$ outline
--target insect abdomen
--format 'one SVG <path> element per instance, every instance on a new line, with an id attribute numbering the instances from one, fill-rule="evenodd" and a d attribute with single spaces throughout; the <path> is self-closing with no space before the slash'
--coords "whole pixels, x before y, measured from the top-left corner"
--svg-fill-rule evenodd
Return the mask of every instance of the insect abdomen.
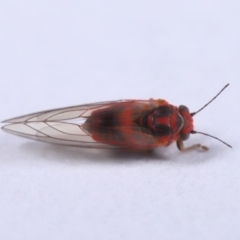
<path id="1" fill-rule="evenodd" d="M 149 144 L 154 144 L 155 140 L 153 136 L 153 131 L 146 126 L 142 126 L 138 124 L 139 120 L 139 116 L 135 121 L 136 113 L 135 115 L 130 111 L 126 111 L 125 109 L 121 109 L 117 114 L 116 109 L 109 108 L 103 109 L 97 111 L 92 113 L 92 114 L 86 121 L 82 126 L 88 133 L 90 133 L 93 139 L 98 142 L 106 143 L 112 145 L 120 146 L 129 148 L 133 148 L 141 143 L 148 141 L 148 136 L 150 136 L 149 140 Z"/>

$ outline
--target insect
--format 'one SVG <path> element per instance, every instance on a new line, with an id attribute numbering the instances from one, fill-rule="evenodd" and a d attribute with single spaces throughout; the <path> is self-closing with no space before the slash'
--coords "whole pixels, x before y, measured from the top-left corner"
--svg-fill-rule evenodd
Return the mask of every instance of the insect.
<path id="1" fill-rule="evenodd" d="M 199 144 L 195 144 L 189 147 L 184 147 L 183 141 L 187 140 L 191 134 L 197 133 L 209 136 L 220 141 L 229 147 L 231 146 L 218 138 L 205 133 L 195 131 L 193 127 L 193 117 L 213 101 L 229 84 L 227 84 L 216 96 L 196 112 L 190 113 L 187 107 L 183 105 L 177 107 L 168 103 L 167 101 L 159 99 L 157 100 L 126 100 L 103 102 L 82 105 L 45 111 L 10 119 L 2 123 L 10 123 L 2 128 L 5 131 L 20 136 L 45 142 L 59 144 L 91 148 L 117 148 L 137 150 L 151 150 L 160 146 L 167 146 L 176 141 L 179 151 L 185 151 L 190 149 L 201 148 L 206 151 L 208 148 Z"/>

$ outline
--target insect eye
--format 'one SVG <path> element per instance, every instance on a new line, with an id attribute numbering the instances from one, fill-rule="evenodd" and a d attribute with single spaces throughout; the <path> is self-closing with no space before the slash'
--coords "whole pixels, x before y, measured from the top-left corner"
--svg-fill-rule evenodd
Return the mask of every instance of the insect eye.
<path id="1" fill-rule="evenodd" d="M 180 136 L 181 140 L 185 141 L 186 140 L 190 137 L 190 134 L 181 133 Z"/>
<path id="2" fill-rule="evenodd" d="M 181 112 L 185 111 L 189 113 L 189 111 L 188 107 L 184 106 L 185 105 L 180 105 L 179 108 L 180 113 Z"/>

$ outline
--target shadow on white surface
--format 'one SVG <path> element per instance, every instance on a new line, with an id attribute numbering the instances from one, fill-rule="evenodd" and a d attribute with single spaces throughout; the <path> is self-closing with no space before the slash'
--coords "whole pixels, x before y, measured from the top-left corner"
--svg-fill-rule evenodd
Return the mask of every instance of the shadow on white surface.
<path id="1" fill-rule="evenodd" d="M 150 152 L 142 151 L 115 150 L 109 149 L 110 150 L 102 149 L 92 149 L 84 148 L 72 147 L 50 144 L 41 143 L 37 142 L 28 142 L 20 145 L 20 150 L 25 156 L 37 158 L 39 162 L 40 161 L 45 161 L 62 163 L 75 164 L 93 164 L 97 163 L 106 164 L 130 164 L 136 162 L 144 162 L 148 161 L 167 162 L 181 162 L 185 164 L 191 164 L 209 161 L 214 158 L 222 152 L 229 150 L 224 147 L 212 144 L 210 150 L 206 152 L 200 149 L 198 150 L 193 150 L 186 152 L 180 152 L 174 144 L 166 148 L 162 147 L 157 148 Z M 205 137 L 199 137 L 199 142 L 204 142 Z M 186 143 L 187 145 L 192 143 Z"/>

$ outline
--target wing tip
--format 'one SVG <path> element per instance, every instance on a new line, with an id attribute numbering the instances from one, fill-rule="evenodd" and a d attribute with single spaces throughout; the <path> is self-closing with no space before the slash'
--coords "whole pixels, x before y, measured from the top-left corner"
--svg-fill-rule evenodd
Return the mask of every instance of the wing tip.
<path id="1" fill-rule="evenodd" d="M 9 118 L 11 119 L 7 119 L 0 122 L 1 123 L 3 124 L 8 123 L 14 123 L 16 119 L 17 120 L 19 118 Z"/>
<path id="2" fill-rule="evenodd" d="M 11 130 L 10 130 L 6 127 L 12 124 L 7 124 L 9 125 L 5 125 L 1 127 L 1 131 L 2 130 L 6 132 L 11 132 Z M 6 122 L 1 122 L 4 123 Z"/>
<path id="3" fill-rule="evenodd" d="M 1 129 L 3 132 L 10 134 L 15 134 L 15 133 L 6 127 L 9 125 L 4 125 L 6 126 L 2 126 Z"/>

